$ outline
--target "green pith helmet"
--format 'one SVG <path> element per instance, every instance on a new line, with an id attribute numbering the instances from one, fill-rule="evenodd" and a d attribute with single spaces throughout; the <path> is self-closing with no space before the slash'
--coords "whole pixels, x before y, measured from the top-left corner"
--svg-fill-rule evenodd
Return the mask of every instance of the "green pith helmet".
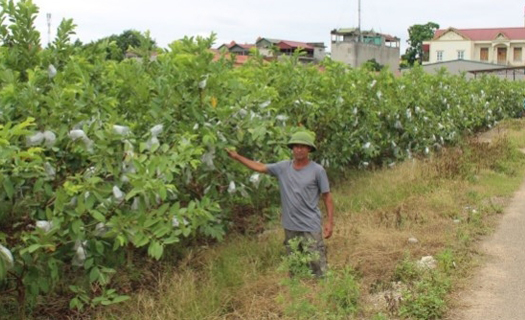
<path id="1" fill-rule="evenodd" d="M 311 152 L 316 151 L 316 147 L 314 143 L 315 137 L 315 133 L 307 131 L 299 131 L 301 132 L 297 132 L 292 135 L 290 140 L 287 145 L 290 149 L 292 148 L 294 144 L 298 144 L 310 146 L 312 148 Z"/>

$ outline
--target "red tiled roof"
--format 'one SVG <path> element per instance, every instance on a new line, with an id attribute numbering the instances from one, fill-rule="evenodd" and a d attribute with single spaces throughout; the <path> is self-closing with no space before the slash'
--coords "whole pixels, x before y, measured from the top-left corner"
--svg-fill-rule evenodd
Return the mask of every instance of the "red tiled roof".
<path id="1" fill-rule="evenodd" d="M 281 40 L 277 45 L 279 48 L 284 49 L 291 49 L 300 48 L 312 50 L 314 49 L 314 47 L 308 44 L 303 42 L 289 41 L 285 40 Z"/>
<path id="2" fill-rule="evenodd" d="M 249 61 L 249 59 L 253 58 L 254 57 L 243 55 L 234 55 L 234 66 L 240 66 L 244 64 Z M 221 59 L 222 55 L 221 51 L 217 49 L 208 49 L 214 54 L 213 61 L 217 61 Z M 229 59 L 231 58 L 231 54 L 229 53 L 225 53 L 224 56 Z M 271 60 L 270 58 L 266 59 L 265 57 L 266 62 L 267 61 Z"/>
<path id="3" fill-rule="evenodd" d="M 237 46 L 241 47 L 245 49 L 250 49 L 256 46 L 254 45 L 256 44 L 241 44 L 234 42 L 236 41 L 232 41 L 228 44 L 222 44 L 225 46 L 229 49 L 237 45 Z"/>
<path id="4" fill-rule="evenodd" d="M 461 35 L 462 35 L 471 40 L 476 41 L 482 41 L 493 40 L 497 38 L 500 33 L 507 37 L 510 40 L 525 40 L 525 27 L 514 27 L 510 28 L 496 28 L 474 29 L 458 29 L 452 28 L 435 30 L 434 40 L 437 39 L 444 34 L 449 31 L 454 31 Z"/>

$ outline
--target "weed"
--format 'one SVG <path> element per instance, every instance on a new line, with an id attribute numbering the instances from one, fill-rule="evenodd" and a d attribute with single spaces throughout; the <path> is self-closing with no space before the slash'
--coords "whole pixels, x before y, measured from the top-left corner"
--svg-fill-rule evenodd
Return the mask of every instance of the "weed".
<path id="1" fill-rule="evenodd" d="M 356 313 L 358 308 L 359 286 L 352 269 L 346 268 L 338 272 L 329 271 L 322 283 L 322 297 L 324 304 L 328 306 L 327 310 L 332 314 L 349 315 Z"/>

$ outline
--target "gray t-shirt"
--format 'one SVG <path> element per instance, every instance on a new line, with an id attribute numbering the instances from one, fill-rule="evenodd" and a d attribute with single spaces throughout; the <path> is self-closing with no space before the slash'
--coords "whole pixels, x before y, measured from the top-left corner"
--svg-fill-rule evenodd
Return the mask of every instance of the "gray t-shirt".
<path id="1" fill-rule="evenodd" d="M 282 224 L 285 229 L 293 231 L 314 232 L 318 232 L 322 230 L 321 217 L 321 212 L 318 206 L 320 195 L 330 191 L 328 179 L 325 169 L 320 165 L 312 161 L 305 167 L 298 170 L 294 168 L 292 160 L 287 160 L 276 163 L 267 164 L 268 173 L 278 178 L 280 190 L 282 213 Z"/>

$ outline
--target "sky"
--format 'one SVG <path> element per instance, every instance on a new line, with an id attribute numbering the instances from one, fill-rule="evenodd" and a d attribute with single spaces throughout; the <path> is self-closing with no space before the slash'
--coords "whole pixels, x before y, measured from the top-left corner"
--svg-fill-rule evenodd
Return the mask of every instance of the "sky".
<path id="1" fill-rule="evenodd" d="M 232 41 L 239 43 L 253 43 L 260 37 L 305 42 L 324 42 L 329 52 L 331 39 L 330 31 L 337 28 L 349 28 L 358 26 L 360 17 L 362 30 L 371 30 L 395 36 L 401 39 L 401 54 L 407 49 L 408 28 L 415 24 L 425 24 L 431 21 L 439 24 L 441 28 L 455 27 L 459 29 L 472 28 L 524 27 L 525 0 L 361 0 L 361 15 L 358 14 L 359 0 L 163 0 L 32 0 L 41 9 L 35 23 L 41 34 L 42 45 L 46 45 L 48 41 L 48 27 L 46 14 L 51 13 L 51 39 L 53 39 L 61 19 L 72 19 L 77 26 L 73 40 L 78 39 L 85 43 L 131 29 L 144 32 L 149 30 L 152 37 L 160 47 L 167 48 L 169 43 L 187 36 L 208 36 L 213 32 L 217 34 L 217 40 L 213 48 Z"/>

